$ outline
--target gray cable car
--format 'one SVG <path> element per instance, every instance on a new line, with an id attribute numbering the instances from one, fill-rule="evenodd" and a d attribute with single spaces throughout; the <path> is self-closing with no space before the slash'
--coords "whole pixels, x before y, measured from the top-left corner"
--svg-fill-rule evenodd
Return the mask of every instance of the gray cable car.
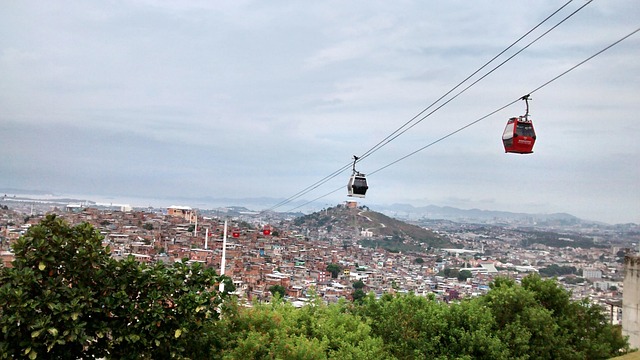
<path id="1" fill-rule="evenodd" d="M 353 172 L 351 176 L 347 185 L 348 196 L 353 197 L 365 198 L 366 191 L 368 190 L 367 180 L 366 179 L 365 174 L 358 172 L 355 168 L 355 164 L 359 158 L 354 155 Z"/>

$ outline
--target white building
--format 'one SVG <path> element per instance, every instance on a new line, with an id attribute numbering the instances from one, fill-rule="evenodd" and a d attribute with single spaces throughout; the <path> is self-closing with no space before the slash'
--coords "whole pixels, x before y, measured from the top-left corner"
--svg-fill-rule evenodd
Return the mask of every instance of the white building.
<path id="1" fill-rule="evenodd" d="M 640 257 L 636 256 L 625 256 L 624 261 L 624 268 L 625 272 L 624 279 L 624 288 L 622 306 L 622 335 L 629 337 L 629 344 L 631 348 L 640 348 L 640 261 Z"/>
<path id="2" fill-rule="evenodd" d="M 583 271 L 583 277 L 587 279 L 601 279 L 602 277 L 602 271 L 598 269 L 594 268 L 584 268 Z"/>

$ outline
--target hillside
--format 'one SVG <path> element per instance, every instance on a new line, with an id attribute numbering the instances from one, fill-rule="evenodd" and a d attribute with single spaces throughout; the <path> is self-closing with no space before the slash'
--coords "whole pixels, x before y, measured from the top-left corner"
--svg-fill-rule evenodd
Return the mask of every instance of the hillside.
<path id="1" fill-rule="evenodd" d="M 356 234 L 359 244 L 368 247 L 380 247 L 393 252 L 423 251 L 429 247 L 447 247 L 452 245 L 447 240 L 429 230 L 394 219 L 378 212 L 372 211 L 366 207 L 354 208 L 348 208 L 342 204 L 337 206 L 297 218 L 294 223 L 297 226 L 309 229 L 321 229 L 334 234 L 345 233 Z M 369 234 L 361 235 L 362 230 L 366 230 Z"/>

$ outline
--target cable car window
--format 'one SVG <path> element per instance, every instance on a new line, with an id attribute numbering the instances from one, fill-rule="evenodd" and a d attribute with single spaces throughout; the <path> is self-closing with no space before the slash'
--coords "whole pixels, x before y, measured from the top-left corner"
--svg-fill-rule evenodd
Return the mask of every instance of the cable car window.
<path id="1" fill-rule="evenodd" d="M 518 123 L 516 130 L 516 133 L 520 136 L 534 137 L 535 135 L 533 127 L 531 123 Z"/>
<path id="2" fill-rule="evenodd" d="M 364 178 L 356 177 L 354 181 L 353 187 L 367 187 L 367 183 L 365 179 Z"/>
<path id="3" fill-rule="evenodd" d="M 511 122 L 506 125 L 506 126 L 502 137 L 504 141 L 513 137 L 514 127 L 515 123 Z"/>

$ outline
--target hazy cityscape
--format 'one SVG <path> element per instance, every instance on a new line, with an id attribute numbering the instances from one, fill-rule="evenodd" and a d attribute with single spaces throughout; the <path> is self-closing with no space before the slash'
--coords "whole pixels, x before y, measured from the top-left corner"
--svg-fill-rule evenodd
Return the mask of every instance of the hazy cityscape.
<path id="1" fill-rule="evenodd" d="M 128 205 L 98 204 L 46 200 L 6 195 L 0 199 L 1 212 L 0 235 L 3 263 L 9 267 L 12 259 L 10 245 L 31 226 L 38 223 L 46 213 L 56 213 L 72 224 L 88 222 L 100 231 L 114 258 L 133 256 L 140 262 L 199 262 L 232 278 L 238 297 L 247 303 L 270 300 L 273 294 L 269 289 L 275 285 L 284 287 L 285 299 L 301 307 L 312 294 L 318 294 L 326 302 L 335 302 L 342 298 L 352 300 L 354 295 L 353 283 L 361 282 L 363 292 L 384 293 L 412 293 L 422 296 L 433 294 L 443 301 L 455 301 L 484 294 L 489 290 L 488 285 L 497 275 L 520 279 L 533 271 L 547 277 L 554 277 L 571 292 L 574 299 L 586 298 L 607 312 L 612 324 L 621 324 L 623 265 L 624 255 L 636 253 L 640 238 L 640 226 L 633 224 L 609 225 L 584 221 L 566 214 L 541 220 L 532 215 L 524 218 L 508 213 L 486 220 L 455 221 L 435 218 L 406 219 L 399 221 L 353 201 L 337 204 L 306 215 L 251 210 L 243 207 L 224 207 L 212 209 L 198 209 L 183 205 L 160 208 L 133 208 Z M 428 233 L 419 235 L 403 228 L 408 223 Z M 221 268 L 226 221 L 226 267 Z M 339 266 L 340 272 L 334 275 L 327 269 L 332 264 Z"/>

